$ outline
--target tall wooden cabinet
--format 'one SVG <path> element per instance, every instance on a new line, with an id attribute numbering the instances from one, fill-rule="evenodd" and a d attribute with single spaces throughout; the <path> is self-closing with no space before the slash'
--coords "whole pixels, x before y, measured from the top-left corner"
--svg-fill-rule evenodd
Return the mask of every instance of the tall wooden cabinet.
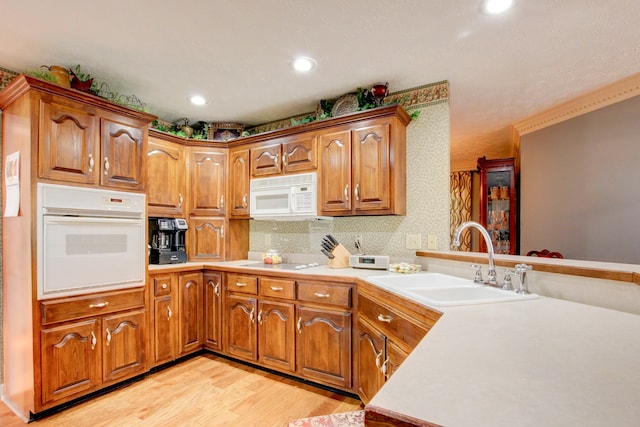
<path id="1" fill-rule="evenodd" d="M 186 217 L 186 200 L 187 194 L 186 159 L 184 147 L 177 143 L 150 136 L 148 144 L 147 159 L 147 201 L 149 217 Z"/>
<path id="2" fill-rule="evenodd" d="M 37 286 L 38 266 L 35 247 L 38 243 L 35 189 L 38 183 L 46 183 L 141 192 L 145 190 L 148 126 L 155 116 L 116 105 L 98 97 L 27 76 L 20 75 L 0 93 L 3 133 L 3 154 L 20 153 L 19 213 L 14 217 L 3 217 L 3 296 L 2 300 L 4 323 L 4 399 L 16 411 L 27 417 L 147 371 L 147 348 L 148 314 L 146 308 L 146 289 L 141 287 L 124 290 L 38 300 Z M 6 190 L 2 198 L 6 204 Z"/>
<path id="3" fill-rule="evenodd" d="M 502 254 L 518 254 L 517 217 L 517 191 L 514 158 L 488 160 L 484 157 L 478 159 L 478 167 L 480 174 L 480 222 L 487 230 L 491 238 L 495 253 Z M 480 251 L 487 251 L 484 239 L 480 239 Z"/>

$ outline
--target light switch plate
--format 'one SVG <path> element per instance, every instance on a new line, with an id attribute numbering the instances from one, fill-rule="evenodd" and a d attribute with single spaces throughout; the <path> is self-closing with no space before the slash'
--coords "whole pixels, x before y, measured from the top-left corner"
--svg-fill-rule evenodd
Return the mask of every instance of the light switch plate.
<path id="1" fill-rule="evenodd" d="M 437 244 L 437 235 L 428 235 L 427 244 L 427 248 L 431 250 L 433 250 L 437 249 L 438 245 Z"/>
<path id="2" fill-rule="evenodd" d="M 421 249 L 421 235 L 419 234 L 406 234 L 406 249 L 415 249 L 413 250 Z"/>

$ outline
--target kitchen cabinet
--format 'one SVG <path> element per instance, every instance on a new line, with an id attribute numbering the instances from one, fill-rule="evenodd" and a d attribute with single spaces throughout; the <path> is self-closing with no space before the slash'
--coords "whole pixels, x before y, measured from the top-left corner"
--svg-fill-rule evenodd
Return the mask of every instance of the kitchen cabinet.
<path id="1" fill-rule="evenodd" d="M 187 253 L 191 261 L 221 261 L 225 260 L 225 226 L 226 222 L 225 218 L 214 218 L 190 217 L 187 242 Z"/>
<path id="2" fill-rule="evenodd" d="M 406 214 L 406 128 L 409 118 L 403 110 L 397 110 L 398 115 L 373 119 L 342 126 L 320 135 L 319 150 L 320 163 L 319 172 L 319 194 L 320 214 L 329 216 Z"/>
<path id="3" fill-rule="evenodd" d="M 229 355 L 250 361 L 257 361 L 257 328 L 255 320 L 256 312 L 257 298 L 253 296 L 230 293 L 226 295 L 226 306 L 225 313 L 227 326 L 225 331 L 227 335 L 225 347 Z"/>
<path id="4" fill-rule="evenodd" d="M 41 387 L 37 388 L 38 410 L 43 410 L 82 396 L 114 383 L 139 375 L 146 371 L 146 319 L 144 307 L 144 289 L 136 289 L 42 301 L 39 305 L 42 316 L 42 325 L 40 329 L 40 357 Z"/>
<path id="5" fill-rule="evenodd" d="M 149 276 L 149 285 L 153 292 L 153 314 L 152 325 L 153 331 L 152 350 L 153 358 L 151 362 L 152 366 L 157 366 L 174 360 L 177 356 L 177 317 L 176 300 L 177 278 L 175 274 L 171 273 L 162 273 Z"/>
<path id="6" fill-rule="evenodd" d="M 298 334 L 297 341 L 297 372 L 304 378 L 310 379 L 324 384 L 345 389 L 352 389 L 352 314 L 350 310 L 352 303 L 352 287 L 348 285 L 319 282 L 298 281 L 298 306 L 297 310 L 298 318 L 296 324 Z"/>
<path id="7" fill-rule="evenodd" d="M 368 403 L 377 392 L 392 375 L 440 317 L 440 313 L 416 304 L 364 282 L 359 285 L 358 291 L 357 350 L 358 369 L 357 378 L 357 392 L 363 403 Z"/>
<path id="8" fill-rule="evenodd" d="M 186 180 L 186 159 L 184 147 L 179 144 L 164 140 L 155 136 L 150 136 L 148 141 L 147 160 L 147 184 L 146 189 L 148 212 L 148 217 L 175 217 L 182 218 L 186 216 L 185 204 L 187 195 Z"/>
<path id="9" fill-rule="evenodd" d="M 204 312 L 204 306 L 203 299 L 204 295 L 203 288 L 203 272 L 196 272 L 180 273 L 178 277 L 179 291 L 179 304 L 180 308 L 179 317 L 179 341 L 180 349 L 179 354 L 183 355 L 194 352 L 202 348 L 204 340 L 203 336 L 204 322 L 203 316 Z"/>
<path id="10" fill-rule="evenodd" d="M 514 158 L 488 160 L 484 157 L 478 159 L 478 168 L 480 172 L 480 222 L 489 232 L 495 253 L 502 254 L 516 254 L 518 250 L 517 230 L 516 226 L 517 218 L 517 197 Z M 484 239 L 480 239 L 480 251 L 486 252 L 487 248 Z"/>
<path id="11" fill-rule="evenodd" d="M 190 216 L 225 216 L 225 190 L 227 171 L 227 152 L 223 149 L 204 149 L 200 147 L 192 147 L 189 154 L 190 186 Z"/>
<path id="12" fill-rule="evenodd" d="M 206 348 L 216 351 L 222 351 L 222 273 L 216 272 L 206 271 L 203 278 L 204 282 L 204 313 L 205 329 L 204 344 Z"/>
<path id="13" fill-rule="evenodd" d="M 229 204 L 229 218 L 249 219 L 249 179 L 250 175 L 249 164 L 249 149 L 231 149 L 229 156 Z"/>
<path id="14" fill-rule="evenodd" d="M 260 145 L 250 149 L 251 167 L 251 177 L 258 177 L 277 174 L 288 173 L 308 172 L 317 169 L 317 135 L 313 133 L 303 133 L 284 137 L 273 140 L 265 145 Z"/>
<path id="15" fill-rule="evenodd" d="M 36 93 L 39 104 L 37 121 L 38 155 L 38 174 L 40 178 L 79 184 L 98 185 L 127 190 L 144 190 L 145 181 L 147 132 L 148 123 L 154 118 L 143 113 L 123 115 L 111 112 L 97 106 L 73 99 L 66 94 Z"/>

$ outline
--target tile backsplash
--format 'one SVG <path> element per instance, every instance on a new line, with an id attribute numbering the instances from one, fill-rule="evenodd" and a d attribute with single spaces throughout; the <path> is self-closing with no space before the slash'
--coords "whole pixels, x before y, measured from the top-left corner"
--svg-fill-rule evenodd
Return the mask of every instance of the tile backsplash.
<path id="1" fill-rule="evenodd" d="M 408 107 L 409 112 L 420 110 L 420 116 L 407 126 L 407 212 L 405 216 L 338 217 L 328 221 L 300 222 L 250 221 L 250 251 L 260 252 L 273 248 L 281 250 L 285 254 L 319 254 L 321 238 L 326 234 L 333 234 L 351 253 L 356 253 L 354 242 L 357 235 L 362 236 L 362 250 L 368 254 L 381 254 L 405 258 L 415 256 L 416 249 L 406 250 L 405 235 L 409 233 L 421 235 L 422 247 L 426 249 L 427 235 L 437 236 L 438 249 L 449 249 L 449 168 L 450 160 L 449 137 L 449 100 L 415 108 Z"/>

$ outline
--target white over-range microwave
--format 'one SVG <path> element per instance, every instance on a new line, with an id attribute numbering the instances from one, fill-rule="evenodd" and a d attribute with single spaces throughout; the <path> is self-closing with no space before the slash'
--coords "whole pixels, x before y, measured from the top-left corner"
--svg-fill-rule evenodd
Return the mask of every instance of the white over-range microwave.
<path id="1" fill-rule="evenodd" d="M 250 215 L 253 219 L 264 220 L 280 220 L 285 221 L 319 219 L 317 208 L 318 189 L 317 173 L 311 173 L 252 179 L 250 183 Z"/>

